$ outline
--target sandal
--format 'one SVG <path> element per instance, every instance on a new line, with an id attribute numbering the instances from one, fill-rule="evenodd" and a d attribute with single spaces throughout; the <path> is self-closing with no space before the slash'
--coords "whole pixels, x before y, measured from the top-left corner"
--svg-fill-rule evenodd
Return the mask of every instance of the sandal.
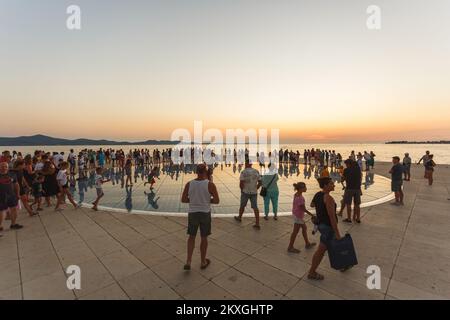
<path id="1" fill-rule="evenodd" d="M 274 218 L 274 220 L 278 220 L 277 216 L 274 216 L 273 220 Z"/>
<path id="2" fill-rule="evenodd" d="M 205 259 L 206 263 L 207 264 L 202 264 L 201 267 L 202 270 L 206 269 L 210 264 L 212 262 L 208 259 Z"/>
<path id="3" fill-rule="evenodd" d="M 292 248 L 287 250 L 289 253 L 296 253 L 297 254 L 301 252 L 300 250 L 295 248 Z"/>
<path id="4" fill-rule="evenodd" d="M 258 225 L 253 225 L 253 228 L 256 230 L 260 230 L 260 226 Z"/>
<path id="5" fill-rule="evenodd" d="M 313 280 L 323 280 L 324 278 L 324 276 L 316 272 L 312 274 L 308 274 L 307 278 Z"/>
<path id="6" fill-rule="evenodd" d="M 352 223 L 352 220 L 351 220 L 347 218 L 343 220 L 343 222 L 348 223 Z"/>
<path id="7" fill-rule="evenodd" d="M 268 216 L 264 216 L 264 220 L 268 221 L 267 220 L 269 219 Z"/>
<path id="8" fill-rule="evenodd" d="M 191 268 L 192 267 L 188 264 L 185 264 L 183 268 L 185 270 L 190 270 Z"/>
<path id="9" fill-rule="evenodd" d="M 242 220 L 240 217 L 236 216 L 234 216 L 234 219 L 239 222 L 243 221 Z"/>
<path id="10" fill-rule="evenodd" d="M 315 242 L 311 242 L 313 243 L 308 243 L 310 244 L 304 246 L 306 247 L 304 248 L 309 249 L 315 246 L 317 244 Z"/>

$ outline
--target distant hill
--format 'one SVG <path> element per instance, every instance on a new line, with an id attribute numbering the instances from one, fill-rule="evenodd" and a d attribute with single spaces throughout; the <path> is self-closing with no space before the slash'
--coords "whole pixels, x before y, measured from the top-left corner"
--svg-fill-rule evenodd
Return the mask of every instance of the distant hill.
<path id="1" fill-rule="evenodd" d="M 135 142 L 120 141 L 100 140 L 85 139 L 83 138 L 73 140 L 67 139 L 56 138 L 43 135 L 35 135 L 31 136 L 9 137 L 0 137 L 0 146 L 56 146 L 79 145 L 83 146 L 96 145 L 173 145 L 179 143 L 179 141 L 159 140 L 150 140 Z"/>
<path id="2" fill-rule="evenodd" d="M 385 142 L 385 144 L 450 144 L 450 141 L 442 140 L 438 141 L 393 141 Z"/>

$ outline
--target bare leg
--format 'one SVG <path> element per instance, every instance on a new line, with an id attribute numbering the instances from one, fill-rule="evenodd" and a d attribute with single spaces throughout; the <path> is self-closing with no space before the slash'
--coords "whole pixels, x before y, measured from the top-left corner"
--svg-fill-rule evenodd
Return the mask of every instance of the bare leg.
<path id="1" fill-rule="evenodd" d="M 349 205 L 347 205 L 347 216 L 348 220 L 351 220 L 351 212 L 352 214 L 351 204 Z"/>
<path id="2" fill-rule="evenodd" d="M 207 237 L 201 237 L 200 251 L 201 255 L 201 263 L 202 265 L 206 265 L 206 257 L 208 245 L 208 242 Z"/>
<path id="3" fill-rule="evenodd" d="M 316 273 L 316 271 L 322 260 L 324 255 L 327 250 L 327 247 L 322 243 L 321 242 L 313 256 L 312 260 L 312 264 L 310 269 L 309 271 L 309 275 L 315 275 Z"/>
<path id="4" fill-rule="evenodd" d="M 23 205 L 27 212 L 28 212 L 29 216 L 32 216 L 34 213 L 32 209 L 29 204 L 28 200 L 28 196 L 26 194 L 21 196 L 20 195 L 20 199 Z"/>
<path id="5" fill-rule="evenodd" d="M 355 220 L 359 221 L 360 219 L 360 205 L 354 205 L 354 220 Z"/>
<path id="6" fill-rule="evenodd" d="M 304 223 L 302 226 L 301 224 L 302 231 L 302 235 L 304 239 L 305 243 L 305 244 L 307 247 L 311 246 L 311 242 L 310 244 L 307 234 L 307 227 Z"/>
<path id="7" fill-rule="evenodd" d="M 75 209 L 76 208 L 78 207 L 69 191 L 66 189 L 64 192 L 72 205 L 73 205 Z"/>
<path id="8" fill-rule="evenodd" d="M 11 221 L 11 225 L 15 225 L 16 223 L 17 216 L 18 212 L 17 213 L 17 208 L 9 208 L 10 217 Z"/>
<path id="9" fill-rule="evenodd" d="M 254 209 L 255 219 L 255 226 L 259 226 L 259 209 Z"/>
<path id="10" fill-rule="evenodd" d="M 189 236 L 187 244 L 187 256 L 186 265 L 191 265 L 192 257 L 195 246 L 195 236 Z"/>
<path id="11" fill-rule="evenodd" d="M 300 227 L 300 225 L 298 224 L 294 224 L 294 227 L 291 235 L 290 242 L 288 247 L 288 251 L 294 249 L 294 243 L 298 234 Z"/>

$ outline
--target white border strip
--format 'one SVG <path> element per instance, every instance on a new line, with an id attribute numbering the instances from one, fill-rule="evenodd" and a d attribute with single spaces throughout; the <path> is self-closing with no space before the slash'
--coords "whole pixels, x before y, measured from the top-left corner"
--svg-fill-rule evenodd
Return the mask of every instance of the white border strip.
<path id="1" fill-rule="evenodd" d="M 187 217 L 188 214 L 184 212 L 177 212 L 179 213 L 171 212 L 163 212 L 140 210 L 135 210 L 129 211 L 125 209 L 108 207 L 104 206 L 98 206 L 98 209 L 102 211 L 110 212 L 127 214 L 148 215 L 157 216 L 180 217 Z M 361 208 L 369 207 L 385 203 L 394 199 L 395 197 L 394 192 L 388 195 L 379 199 L 364 203 L 361 204 Z M 223 214 L 225 213 L 211 213 L 212 217 L 223 218 L 232 218 L 237 212 L 235 214 L 231 213 Z M 293 212 L 279 212 L 276 216 L 291 216 Z M 246 217 L 254 217 L 254 213 L 244 213 L 243 216 Z M 93 206 L 85 203 L 81 203 L 83 208 L 90 208 Z M 315 212 L 314 208 L 309 210 L 312 212 Z M 338 210 L 340 209 L 338 206 Z"/>

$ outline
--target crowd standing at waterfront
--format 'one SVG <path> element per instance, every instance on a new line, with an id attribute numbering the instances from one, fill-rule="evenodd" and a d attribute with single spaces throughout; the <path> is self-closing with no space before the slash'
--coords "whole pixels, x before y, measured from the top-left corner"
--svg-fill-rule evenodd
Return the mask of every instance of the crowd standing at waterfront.
<path id="1" fill-rule="evenodd" d="M 182 149 L 136 149 L 126 152 L 121 149 L 84 149 L 77 153 L 72 148 L 67 156 L 63 153 L 39 151 L 24 156 L 19 152 L 4 151 L 0 158 L 0 231 L 3 231 L 2 221 L 11 220 L 10 229 L 20 229 L 24 226 L 17 224 L 17 214 L 23 208 L 31 218 L 42 212 L 43 201 L 49 208 L 56 197 L 55 212 L 62 212 L 67 199 L 77 210 L 84 201 L 84 194 L 91 177 L 96 190 L 96 198 L 91 209 L 97 211 L 99 203 L 104 195 L 103 183 L 119 184 L 127 189 L 126 208 L 132 209 L 132 187 L 139 175 L 148 179 L 145 184 L 150 184 L 150 192 L 145 191 L 151 206 L 157 209 L 158 205 L 153 189 L 162 171 L 177 178 L 180 172 L 196 172 L 197 178 L 186 184 L 181 201 L 189 204 L 188 215 L 188 232 L 187 259 L 184 268 L 189 271 L 198 228 L 201 235 L 201 268 L 206 268 L 211 262 L 206 256 L 208 243 L 207 238 L 211 233 L 211 204 L 219 204 L 219 195 L 213 182 L 214 170 L 217 166 L 233 166 L 233 171 L 240 170 L 239 187 L 241 191 L 239 214 L 233 218 L 241 223 L 245 209 L 249 201 L 255 216 L 254 229 L 260 230 L 258 194 L 263 198 L 265 220 L 269 219 L 270 207 L 272 203 L 273 220 L 277 220 L 279 192 L 277 182 L 280 176 L 296 173 L 300 175 L 299 164 L 304 163 L 304 179 L 309 179 L 313 172 L 321 189 L 313 198 L 310 206 L 315 209 L 315 215 L 306 209 L 303 193 L 308 189 L 305 182 L 295 182 L 292 208 L 293 228 L 287 251 L 291 253 L 300 253 L 293 245 L 301 228 L 306 250 L 316 245 L 308 239 L 305 214 L 310 215 L 314 226 L 313 232 L 320 231 L 320 243 L 314 256 L 308 278 L 318 280 L 324 279 L 317 271 L 330 239 L 335 238 L 340 239 L 337 216 L 347 209 L 347 217 L 342 221 L 348 223 L 361 223 L 360 212 L 363 172 L 369 172 L 375 166 L 375 154 L 371 151 L 357 152 L 353 151 L 345 158 L 334 150 L 306 149 L 302 152 L 285 149 L 274 150 L 265 155 L 263 151 L 252 158 L 248 149 L 223 149 L 218 155 L 213 151 L 194 147 Z M 399 157 L 394 156 L 391 171 L 391 187 L 395 195 L 394 205 L 404 205 L 403 181 L 410 181 L 412 159 L 405 153 L 402 164 Z M 424 176 L 432 186 L 435 163 L 432 154 L 428 151 L 417 163 L 423 162 L 425 172 Z M 340 183 L 345 190 L 341 204 L 341 211 L 337 213 L 337 205 L 331 193 L 335 190 L 335 183 Z M 116 179 L 105 177 L 111 168 L 118 168 Z M 75 202 L 73 194 L 78 185 L 79 201 Z M 253 168 L 253 163 L 258 163 L 264 174 Z M 177 166 L 177 170 L 173 171 L 171 166 Z"/>

